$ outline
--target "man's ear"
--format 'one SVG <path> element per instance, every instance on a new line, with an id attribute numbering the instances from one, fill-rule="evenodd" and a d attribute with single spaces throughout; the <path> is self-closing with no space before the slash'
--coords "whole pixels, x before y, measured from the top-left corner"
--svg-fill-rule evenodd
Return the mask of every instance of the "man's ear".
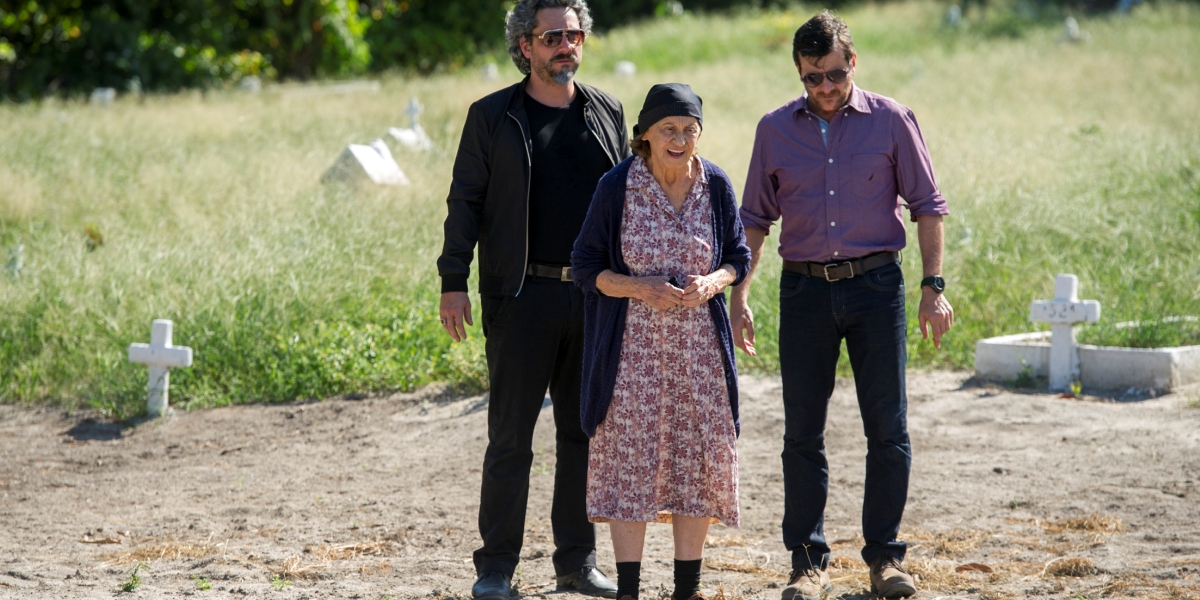
<path id="1" fill-rule="evenodd" d="M 532 59 L 532 51 L 530 41 L 528 37 L 522 38 L 519 42 L 522 53 L 526 59 Z"/>
<path id="2" fill-rule="evenodd" d="M 857 54 L 853 53 L 850 60 L 850 64 L 851 68 L 855 68 L 856 66 Z"/>

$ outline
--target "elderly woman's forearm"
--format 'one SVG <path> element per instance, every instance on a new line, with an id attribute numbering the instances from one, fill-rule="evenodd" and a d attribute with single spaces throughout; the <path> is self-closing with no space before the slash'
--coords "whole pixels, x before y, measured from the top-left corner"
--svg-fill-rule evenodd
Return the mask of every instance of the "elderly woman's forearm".
<path id="1" fill-rule="evenodd" d="M 638 297 L 637 286 L 637 279 L 633 277 L 617 273 L 611 270 L 605 270 L 598 275 L 596 281 L 596 289 L 606 296 L 618 298 L 633 298 Z"/>
<path id="2" fill-rule="evenodd" d="M 723 264 L 709 276 L 719 285 L 722 291 L 736 280 L 737 276 L 736 269 L 731 265 L 727 264 Z"/>

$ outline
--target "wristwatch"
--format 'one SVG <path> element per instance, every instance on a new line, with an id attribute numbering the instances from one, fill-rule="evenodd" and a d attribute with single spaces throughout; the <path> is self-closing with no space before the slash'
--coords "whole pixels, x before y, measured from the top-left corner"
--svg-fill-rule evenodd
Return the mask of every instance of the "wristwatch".
<path id="1" fill-rule="evenodd" d="M 945 280 L 939 275 L 934 275 L 924 278 L 921 282 L 921 287 L 929 287 L 934 291 L 940 295 L 945 289 Z"/>

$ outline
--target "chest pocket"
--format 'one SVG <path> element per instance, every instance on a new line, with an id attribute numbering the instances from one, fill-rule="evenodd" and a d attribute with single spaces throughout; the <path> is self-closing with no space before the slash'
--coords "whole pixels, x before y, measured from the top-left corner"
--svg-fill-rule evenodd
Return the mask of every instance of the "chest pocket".
<path id="1" fill-rule="evenodd" d="M 858 197 L 867 200 L 883 196 L 896 196 L 895 168 L 892 158 L 888 153 L 864 153 L 852 155 L 852 171 L 854 179 L 854 189 Z"/>

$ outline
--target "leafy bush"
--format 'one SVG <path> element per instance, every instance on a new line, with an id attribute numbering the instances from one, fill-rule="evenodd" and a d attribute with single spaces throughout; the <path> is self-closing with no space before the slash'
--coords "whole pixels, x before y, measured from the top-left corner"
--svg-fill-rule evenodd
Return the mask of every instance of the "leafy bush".
<path id="1" fill-rule="evenodd" d="M 357 0 L 235 0 L 227 3 L 208 0 L 112 0 L 85 3 L 80 0 L 13 1 L 0 0 L 0 96 L 21 101 L 56 93 L 86 92 L 97 87 L 167 91 L 207 85 L 244 76 L 291 77 L 332 76 L 364 72 L 371 56 L 363 38 L 369 20 L 360 17 Z"/>
<path id="2" fill-rule="evenodd" d="M 508 2 L 500 0 L 378 0 L 370 7 L 370 15 L 373 21 L 366 35 L 376 69 L 400 67 L 427 73 L 440 66 L 454 68 L 464 64 L 473 57 L 489 50 L 502 47 L 504 43 L 504 23 Z"/>

